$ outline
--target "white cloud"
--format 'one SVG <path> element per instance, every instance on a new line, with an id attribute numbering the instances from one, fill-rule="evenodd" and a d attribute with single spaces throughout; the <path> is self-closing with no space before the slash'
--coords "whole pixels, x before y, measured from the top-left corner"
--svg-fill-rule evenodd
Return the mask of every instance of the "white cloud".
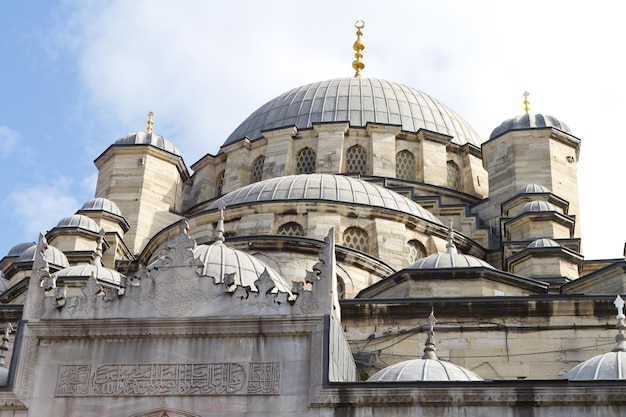
<path id="1" fill-rule="evenodd" d="M 0 159 L 7 158 L 12 155 L 17 146 L 19 139 L 19 133 L 5 126 L 0 126 Z"/>
<path id="2" fill-rule="evenodd" d="M 72 182 L 68 177 L 50 178 L 47 183 L 34 184 L 14 189 L 5 197 L 3 204 L 22 232 L 26 232 L 26 235 L 36 237 L 40 232 L 45 233 L 56 225 L 60 219 L 74 213 L 78 209 L 79 205 L 70 190 Z"/>

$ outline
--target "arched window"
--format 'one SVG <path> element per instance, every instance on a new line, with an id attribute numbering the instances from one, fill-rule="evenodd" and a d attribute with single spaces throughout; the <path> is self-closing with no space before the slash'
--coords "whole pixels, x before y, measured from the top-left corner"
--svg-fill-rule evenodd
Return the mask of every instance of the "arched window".
<path id="1" fill-rule="evenodd" d="M 367 154 L 366 150 L 362 147 L 358 145 L 355 145 L 347 149 L 346 158 L 346 172 L 351 173 L 358 173 L 362 175 L 365 175 L 367 171 Z"/>
<path id="2" fill-rule="evenodd" d="M 263 173 L 263 169 L 265 158 L 264 154 L 255 159 L 252 165 L 252 182 L 258 182 L 262 180 Z"/>
<path id="3" fill-rule="evenodd" d="M 344 299 L 345 297 L 345 283 L 343 279 L 338 275 L 337 276 L 337 295 L 339 300 Z"/>
<path id="4" fill-rule="evenodd" d="M 407 252 L 408 260 L 411 265 L 417 261 L 417 260 L 426 256 L 426 252 L 424 246 L 417 240 L 410 240 L 407 244 Z"/>
<path id="5" fill-rule="evenodd" d="M 216 192 L 215 196 L 218 197 L 222 194 L 223 188 L 224 178 L 225 172 L 223 169 L 218 175 L 216 179 Z"/>
<path id="6" fill-rule="evenodd" d="M 295 222 L 288 222 L 288 223 L 281 225 L 278 230 L 277 234 L 285 236 L 304 236 L 304 231 L 303 227 L 299 224 Z"/>
<path id="7" fill-rule="evenodd" d="M 396 158 L 396 178 L 403 179 L 411 181 L 416 181 L 416 167 L 415 158 L 413 154 L 406 150 L 404 150 L 397 153 Z"/>
<path id="8" fill-rule="evenodd" d="M 456 190 L 460 190 L 461 184 L 461 179 L 460 170 L 457 164 L 452 161 L 447 161 L 447 184 L 449 188 Z"/>
<path id="9" fill-rule="evenodd" d="M 308 147 L 306 147 L 298 152 L 296 164 L 297 174 L 310 174 L 315 172 L 316 164 L 316 154 L 314 150 Z"/>
<path id="10" fill-rule="evenodd" d="M 344 245 L 348 247 L 359 251 L 364 253 L 368 253 L 368 236 L 365 230 L 357 227 L 348 227 L 344 232 L 343 237 Z"/>

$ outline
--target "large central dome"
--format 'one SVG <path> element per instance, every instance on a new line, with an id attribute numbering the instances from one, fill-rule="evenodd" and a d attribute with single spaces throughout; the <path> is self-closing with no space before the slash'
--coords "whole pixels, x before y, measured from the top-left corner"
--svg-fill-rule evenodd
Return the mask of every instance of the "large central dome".
<path id="1" fill-rule="evenodd" d="M 364 127 L 369 123 L 391 124 L 401 126 L 403 131 L 414 132 L 424 129 L 450 136 L 453 142 L 462 145 L 467 143 L 480 147 L 481 141 L 478 135 L 459 115 L 442 103 L 425 93 L 398 83 L 379 79 L 367 78 L 342 78 L 317 82 L 290 90 L 268 102 L 253 113 L 230 135 L 224 145 L 235 142 L 245 137 L 255 141 L 262 136 L 262 131 L 291 126 L 295 126 L 299 129 L 311 128 L 313 123 L 334 122 L 349 122 L 352 127 Z"/>

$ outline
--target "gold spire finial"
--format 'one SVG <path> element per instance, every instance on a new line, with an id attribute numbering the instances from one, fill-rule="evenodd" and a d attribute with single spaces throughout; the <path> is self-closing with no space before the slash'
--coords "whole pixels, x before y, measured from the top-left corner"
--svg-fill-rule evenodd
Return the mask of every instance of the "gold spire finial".
<path id="1" fill-rule="evenodd" d="M 363 34 L 361 30 L 365 27 L 365 22 L 359 19 L 354 25 L 357 30 L 356 34 L 357 38 L 352 48 L 356 51 L 355 56 L 356 60 L 352 64 L 353 70 L 354 68 L 356 72 L 354 78 L 360 78 L 360 71 L 364 69 L 365 65 L 361 60 L 363 56 L 362 52 L 365 47 L 361 39 L 361 37 Z"/>
<path id="2" fill-rule="evenodd" d="M 529 114 L 530 108 L 528 107 L 529 103 L 528 99 L 529 93 L 530 92 L 526 91 L 523 94 L 523 95 L 525 98 L 524 103 L 525 107 L 524 109 L 526 114 Z"/>
<path id="3" fill-rule="evenodd" d="M 148 114 L 147 129 L 147 133 L 150 134 L 152 133 L 152 128 L 153 122 L 152 118 L 154 114 L 153 112 L 149 112 Z"/>

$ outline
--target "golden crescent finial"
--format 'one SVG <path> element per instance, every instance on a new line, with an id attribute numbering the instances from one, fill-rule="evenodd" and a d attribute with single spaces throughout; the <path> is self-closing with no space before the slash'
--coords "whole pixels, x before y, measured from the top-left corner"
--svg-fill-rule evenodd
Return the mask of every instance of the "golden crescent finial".
<path id="1" fill-rule="evenodd" d="M 147 133 L 150 134 L 152 133 L 152 128 L 153 122 L 152 118 L 154 114 L 153 112 L 149 112 L 148 114 L 147 129 Z"/>
<path id="2" fill-rule="evenodd" d="M 529 103 L 528 99 L 529 93 L 530 92 L 526 91 L 523 94 L 524 98 L 525 96 L 524 103 L 525 107 L 524 109 L 526 114 L 529 114 L 530 108 L 528 107 Z"/>
<path id="3" fill-rule="evenodd" d="M 354 25 L 357 30 L 356 34 L 357 38 L 353 45 L 353 49 L 356 51 L 355 56 L 355 61 L 353 61 L 352 66 L 356 72 L 354 78 L 360 78 L 360 71 L 364 69 L 365 65 L 361 60 L 363 57 L 362 51 L 363 51 L 365 47 L 361 39 L 361 37 L 363 34 L 361 30 L 365 27 L 365 22 L 362 20 L 357 20 Z"/>

